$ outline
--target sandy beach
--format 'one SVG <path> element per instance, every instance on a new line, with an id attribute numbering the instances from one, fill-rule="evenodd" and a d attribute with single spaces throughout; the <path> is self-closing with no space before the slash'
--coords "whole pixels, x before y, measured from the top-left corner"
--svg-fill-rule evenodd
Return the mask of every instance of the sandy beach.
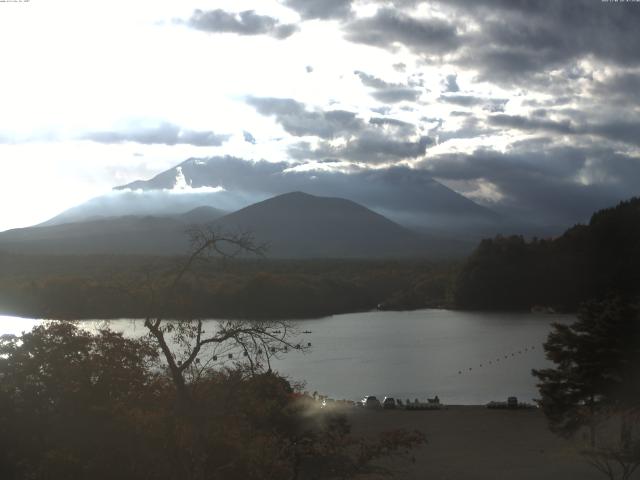
<path id="1" fill-rule="evenodd" d="M 349 410 L 348 417 L 353 426 L 353 433 L 366 435 L 397 428 L 421 430 L 427 437 L 427 444 L 414 451 L 415 463 L 401 463 L 396 478 L 407 479 L 466 480 L 540 480 L 592 480 L 603 479 L 602 475 L 586 463 L 577 452 L 577 444 L 557 437 L 548 430 L 545 418 L 539 410 L 489 410 L 481 406 L 454 406 L 438 411 L 370 410 L 360 409 Z"/>

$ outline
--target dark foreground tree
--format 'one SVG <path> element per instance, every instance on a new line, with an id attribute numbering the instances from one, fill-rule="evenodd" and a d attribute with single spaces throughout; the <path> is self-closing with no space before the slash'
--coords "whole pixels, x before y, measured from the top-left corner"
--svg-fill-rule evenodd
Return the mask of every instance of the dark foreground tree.
<path id="1" fill-rule="evenodd" d="M 192 395 L 200 377 L 222 363 L 226 359 L 236 359 L 235 365 L 243 365 L 252 374 L 260 373 L 264 370 L 271 372 L 271 358 L 291 349 L 304 350 L 308 347 L 296 340 L 296 330 L 290 322 L 275 320 L 226 320 L 207 323 L 207 330 L 202 318 L 167 319 L 167 313 L 175 310 L 174 305 L 187 300 L 182 289 L 188 282 L 192 286 L 186 290 L 198 289 L 200 273 L 211 257 L 231 259 L 239 255 L 263 255 L 266 246 L 256 243 L 250 233 L 226 234 L 211 228 L 194 228 L 189 233 L 191 241 L 191 252 L 174 270 L 147 277 L 148 301 L 148 312 L 143 323 L 149 332 L 151 341 L 157 345 L 176 388 L 177 407 L 183 413 L 193 412 Z"/>
<path id="2" fill-rule="evenodd" d="M 192 416 L 176 415 L 174 382 L 158 368 L 158 355 L 146 340 L 128 339 L 105 329 L 93 335 L 69 323 L 56 323 L 38 327 L 21 337 L 6 336 L 0 340 L 0 478 L 7 480 L 41 479 L 46 480 L 169 479 L 205 480 L 222 478 L 232 480 L 294 479 L 315 478 L 320 479 L 347 478 L 370 469 L 378 459 L 401 453 L 423 442 L 421 434 L 413 432 L 391 432 L 378 439 L 359 439 L 351 436 L 345 422 L 314 408 L 313 400 L 295 393 L 287 381 L 273 373 L 249 374 L 241 369 L 211 371 L 200 377 L 190 396 Z"/>
<path id="3" fill-rule="evenodd" d="M 602 471 L 617 475 L 614 464 L 619 464 L 621 478 L 627 478 L 640 463 L 640 435 L 638 418 L 640 414 L 640 311 L 639 306 L 616 298 L 604 301 L 586 303 L 580 310 L 577 321 L 570 325 L 556 324 L 545 345 L 546 356 L 556 367 L 532 372 L 539 379 L 540 403 L 553 431 L 566 437 L 572 436 L 584 427 L 589 430 L 589 449 L 584 452 L 591 463 Z"/>

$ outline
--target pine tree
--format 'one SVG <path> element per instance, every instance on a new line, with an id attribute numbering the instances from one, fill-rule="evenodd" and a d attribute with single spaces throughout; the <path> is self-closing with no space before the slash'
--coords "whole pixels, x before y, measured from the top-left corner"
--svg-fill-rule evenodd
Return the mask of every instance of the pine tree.
<path id="1" fill-rule="evenodd" d="M 640 409 L 640 308 L 636 305 L 616 299 L 601 302 L 589 302 L 581 308 L 576 322 L 570 325 L 555 324 L 544 347 L 548 359 L 555 363 L 555 368 L 532 371 L 540 381 L 538 387 L 541 394 L 541 406 L 550 423 L 552 431 L 569 437 L 582 427 L 589 427 L 591 435 L 591 446 L 595 446 L 597 420 L 613 415 L 623 415 L 628 412 Z"/>

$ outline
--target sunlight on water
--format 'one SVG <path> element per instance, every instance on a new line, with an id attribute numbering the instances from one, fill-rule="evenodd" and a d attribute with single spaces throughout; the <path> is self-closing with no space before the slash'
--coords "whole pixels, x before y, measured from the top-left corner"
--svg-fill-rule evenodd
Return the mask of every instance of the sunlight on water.
<path id="1" fill-rule="evenodd" d="M 35 326 L 43 323 L 43 320 L 32 319 L 10 316 L 6 316 L 0 315 L 0 335 L 8 334 L 13 335 L 20 335 L 24 332 L 30 331 Z"/>

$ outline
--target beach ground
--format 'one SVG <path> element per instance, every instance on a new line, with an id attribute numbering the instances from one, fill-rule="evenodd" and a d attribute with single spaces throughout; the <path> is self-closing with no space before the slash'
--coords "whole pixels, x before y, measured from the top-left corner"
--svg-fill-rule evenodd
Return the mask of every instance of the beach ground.
<path id="1" fill-rule="evenodd" d="M 352 425 L 354 434 L 372 435 L 378 432 L 400 428 L 421 430 L 425 435 L 428 443 L 414 451 L 415 462 L 394 462 L 393 466 L 399 471 L 394 478 L 406 479 L 461 480 L 592 480 L 605 479 L 603 475 L 587 464 L 579 454 L 580 444 L 560 438 L 549 431 L 545 417 L 540 410 L 489 410 L 480 406 L 455 406 L 436 411 L 375 410 L 357 408 L 349 409 L 347 415 Z"/>

